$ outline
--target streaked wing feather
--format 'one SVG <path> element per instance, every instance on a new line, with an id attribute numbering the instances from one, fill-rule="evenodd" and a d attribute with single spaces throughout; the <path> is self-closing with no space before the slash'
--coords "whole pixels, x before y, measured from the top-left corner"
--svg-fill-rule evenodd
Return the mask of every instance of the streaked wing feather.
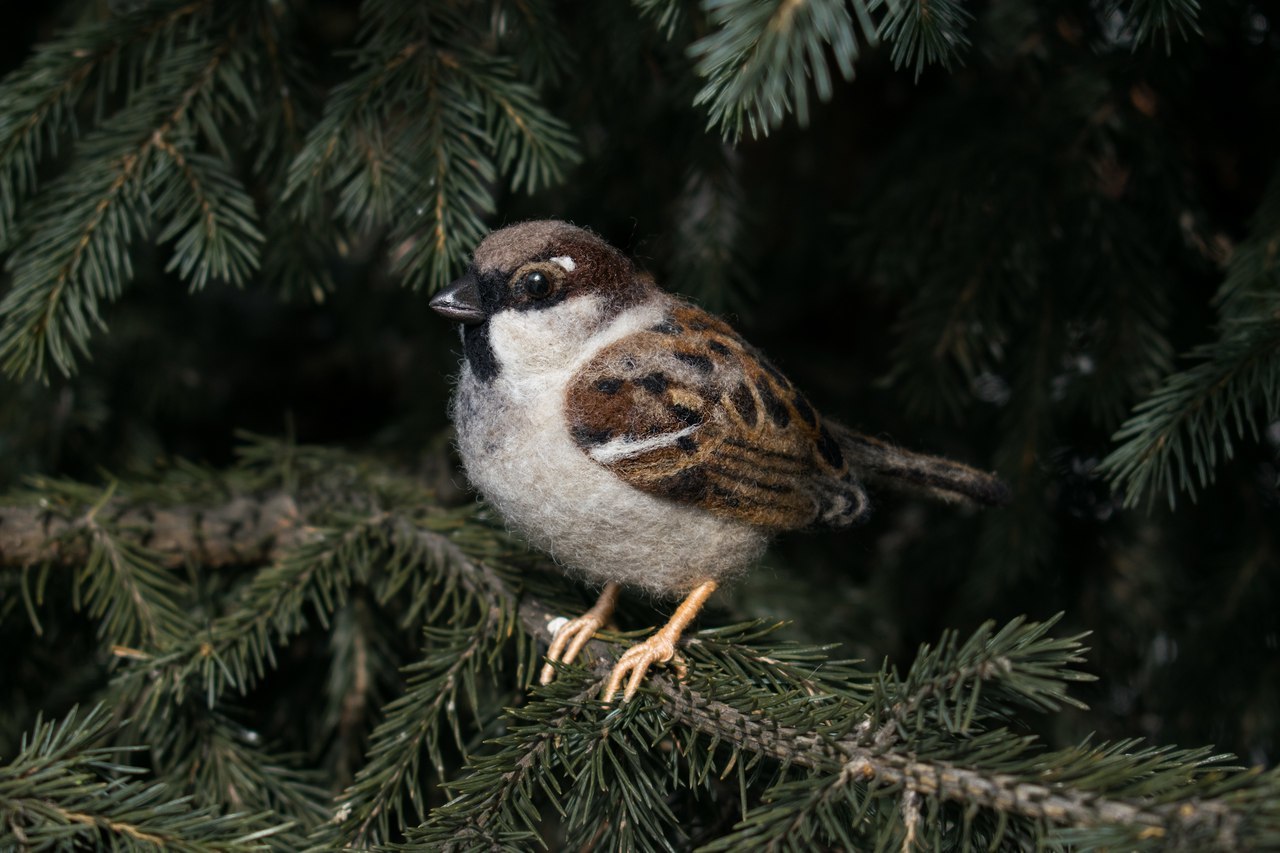
<path id="1" fill-rule="evenodd" d="M 566 407 L 573 437 L 584 452 L 631 485 L 646 492 L 768 529 L 794 529 L 820 522 L 844 525 L 866 513 L 865 493 L 851 475 L 836 438 L 799 391 L 728 326 L 702 310 L 674 301 L 665 321 L 614 343 L 598 353 L 569 388 Z"/>

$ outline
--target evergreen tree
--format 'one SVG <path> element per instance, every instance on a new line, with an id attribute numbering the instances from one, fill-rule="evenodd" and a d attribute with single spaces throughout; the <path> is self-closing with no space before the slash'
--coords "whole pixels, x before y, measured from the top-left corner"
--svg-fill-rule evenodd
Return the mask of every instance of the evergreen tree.
<path id="1" fill-rule="evenodd" d="M 534 0 L 64 0 L 9 9 L 0 65 L 0 639 L 0 849 L 1002 849 L 1280 849 L 1280 707 L 1280 124 L 1280 5 L 1256 0 L 642 0 L 579 4 Z M 490 227 L 528 217 L 566 217 L 621 245 L 666 286 L 729 315 L 834 417 L 873 434 L 998 470 L 1015 491 L 1010 507 L 976 514 L 878 494 L 872 522 L 849 532 L 787 538 L 707 612 L 682 646 L 688 675 L 658 668 L 633 703 L 608 709 L 596 697 L 621 644 L 663 618 L 663 604 L 625 596 L 618 623 L 546 688 L 533 683 L 556 616 L 578 614 L 592 599 L 461 488 L 445 414 L 458 341 L 426 304 Z"/>

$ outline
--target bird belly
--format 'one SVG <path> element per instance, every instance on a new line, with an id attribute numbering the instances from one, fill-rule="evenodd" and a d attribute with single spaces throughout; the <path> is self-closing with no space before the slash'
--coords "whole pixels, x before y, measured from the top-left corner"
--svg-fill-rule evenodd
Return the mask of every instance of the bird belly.
<path id="1" fill-rule="evenodd" d="M 659 595 L 682 595 L 704 580 L 720 580 L 748 567 L 763 552 L 767 536 L 751 525 L 657 497 L 635 489 L 586 455 L 570 437 L 564 412 L 565 394 L 576 364 L 584 363 L 599 347 L 594 347 L 562 371 L 526 376 L 505 367 L 492 382 L 480 382 L 464 364 L 454 405 L 459 451 L 470 482 L 531 544 L 549 553 L 559 564 L 595 583 L 614 581 Z"/>

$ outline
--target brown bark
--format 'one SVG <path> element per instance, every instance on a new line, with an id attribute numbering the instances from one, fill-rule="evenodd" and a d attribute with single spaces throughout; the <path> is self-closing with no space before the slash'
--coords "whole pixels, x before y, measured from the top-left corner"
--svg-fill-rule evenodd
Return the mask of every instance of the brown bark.
<path id="1" fill-rule="evenodd" d="M 238 496 L 221 505 L 209 507 L 153 507 L 130 505 L 120 501 L 109 501 L 105 506 L 68 517 L 55 510 L 37 506 L 0 506 L 0 567 L 24 567 L 48 562 L 73 565 L 86 559 L 89 548 L 88 536 L 80 535 L 99 523 L 149 549 L 161 565 L 174 568 L 190 563 L 218 568 L 230 565 L 250 565 L 269 562 L 276 553 L 297 543 L 304 529 L 297 506 L 290 495 L 279 493 L 265 496 Z"/>

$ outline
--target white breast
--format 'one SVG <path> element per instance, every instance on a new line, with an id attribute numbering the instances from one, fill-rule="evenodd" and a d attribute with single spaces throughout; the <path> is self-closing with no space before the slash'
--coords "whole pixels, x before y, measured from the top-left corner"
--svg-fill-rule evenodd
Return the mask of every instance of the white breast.
<path id="1" fill-rule="evenodd" d="M 661 595 L 685 592 L 704 579 L 719 579 L 747 567 L 762 551 L 767 538 L 754 527 L 638 491 L 589 458 L 568 435 L 564 407 L 567 388 L 574 374 L 605 346 L 664 319 L 661 304 L 655 301 L 630 309 L 600 329 L 601 305 L 589 298 L 575 298 L 543 312 L 502 312 L 491 319 L 490 339 L 500 364 L 499 375 L 489 384 L 480 383 L 464 363 L 453 407 L 459 449 L 470 483 L 532 544 L 550 553 L 558 562 L 598 583 L 612 580 Z"/>

